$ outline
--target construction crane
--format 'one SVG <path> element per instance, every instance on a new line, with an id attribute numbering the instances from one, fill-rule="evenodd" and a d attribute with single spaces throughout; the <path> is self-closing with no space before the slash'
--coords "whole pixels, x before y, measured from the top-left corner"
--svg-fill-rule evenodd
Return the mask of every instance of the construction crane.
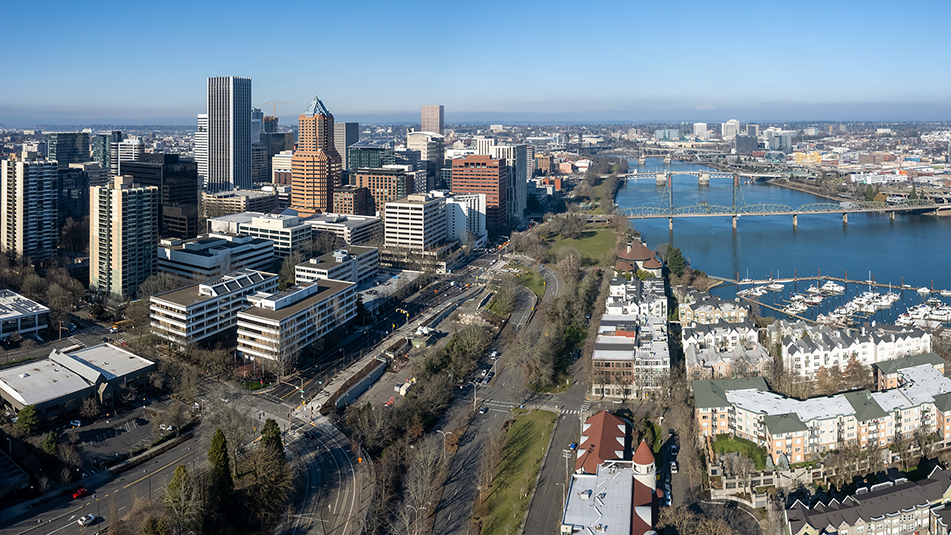
<path id="1" fill-rule="evenodd" d="M 272 116 L 276 116 L 276 104 L 290 104 L 295 102 L 274 101 L 269 101 L 271 102 L 265 102 L 265 106 L 267 104 L 272 104 Z"/>

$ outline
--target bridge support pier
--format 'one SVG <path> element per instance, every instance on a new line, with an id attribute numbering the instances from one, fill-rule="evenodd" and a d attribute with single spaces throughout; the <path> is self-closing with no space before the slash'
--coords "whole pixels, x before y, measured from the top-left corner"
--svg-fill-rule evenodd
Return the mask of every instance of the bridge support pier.
<path id="1" fill-rule="evenodd" d="M 736 230 L 737 229 L 737 225 L 738 217 L 734 215 L 732 218 L 732 226 L 733 230 Z"/>
<path id="2" fill-rule="evenodd" d="M 896 212 L 892 211 L 890 213 L 889 211 L 889 216 L 890 220 L 895 220 L 895 213 Z"/>
<path id="3" fill-rule="evenodd" d="M 671 216 L 669 219 L 669 231 L 673 231 L 673 219 Z"/>
<path id="4" fill-rule="evenodd" d="M 709 185 L 710 183 L 710 176 L 709 172 L 703 171 L 699 173 L 699 182 L 698 180 L 699 185 Z"/>
<path id="5" fill-rule="evenodd" d="M 794 214 L 793 217 L 793 224 L 794 228 L 797 228 L 798 224 L 798 214 Z"/>
<path id="6" fill-rule="evenodd" d="M 843 213 L 842 217 L 843 223 L 843 224 L 847 224 L 848 222 L 848 213 Z"/>

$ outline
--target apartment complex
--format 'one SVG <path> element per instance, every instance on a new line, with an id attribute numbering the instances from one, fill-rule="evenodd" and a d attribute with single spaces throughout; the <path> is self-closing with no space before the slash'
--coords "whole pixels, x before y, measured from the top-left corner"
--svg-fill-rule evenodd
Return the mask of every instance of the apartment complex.
<path id="1" fill-rule="evenodd" d="M 802 400 L 791 399 L 771 392 L 761 377 L 698 381 L 693 382 L 698 430 L 701 436 L 731 434 L 751 441 L 766 448 L 774 463 L 784 460 L 789 463 L 803 462 L 813 454 L 839 449 L 844 445 L 853 444 L 863 449 L 885 447 L 902 438 L 918 433 L 936 433 L 941 447 L 951 438 L 951 379 L 944 377 L 944 360 L 934 354 L 926 354 L 875 365 L 897 375 L 897 388 L 875 392 L 865 390 Z"/>
<path id="2" fill-rule="evenodd" d="M 385 206 L 387 202 L 394 201 L 415 193 L 415 175 L 406 172 L 405 166 L 394 165 L 389 167 L 375 168 L 360 168 L 355 171 L 353 177 L 353 185 L 358 188 L 367 188 L 371 202 L 375 209 L 375 214 L 385 218 Z"/>
<path id="3" fill-rule="evenodd" d="M 774 360 L 758 340 L 758 331 L 749 318 L 737 323 L 730 323 L 721 319 L 717 323 L 707 324 L 692 323 L 688 326 L 682 327 L 682 346 L 684 350 L 685 368 L 688 379 L 695 380 L 768 375 Z"/>
<path id="4" fill-rule="evenodd" d="M 305 222 L 303 217 L 279 214 L 265 214 L 257 212 L 243 212 L 208 219 L 208 232 L 218 234 L 241 234 L 253 237 L 273 241 L 275 255 L 282 257 L 288 257 L 292 252 L 300 250 L 313 236 L 312 227 Z"/>
<path id="5" fill-rule="evenodd" d="M 252 186 L 251 171 L 251 79 L 231 76 L 208 78 L 207 101 L 207 174 L 205 182 L 206 190 L 212 192 L 231 190 L 237 188 L 250 190 Z M 199 131 L 203 120 L 199 115 Z"/>
<path id="6" fill-rule="evenodd" d="M 505 161 L 482 155 L 471 155 L 461 158 L 457 158 L 452 161 L 452 191 L 456 193 L 480 193 L 486 195 L 486 223 L 489 228 L 498 229 L 506 228 L 509 220 L 508 215 L 508 169 Z"/>
<path id="7" fill-rule="evenodd" d="M 667 334 L 667 325 L 665 283 L 661 278 L 644 281 L 636 278 L 629 282 L 619 279 L 612 280 L 607 311 L 601 318 L 592 356 L 593 365 L 592 394 L 599 397 L 614 399 L 643 399 L 662 387 L 670 372 L 670 358 Z"/>
<path id="8" fill-rule="evenodd" d="M 260 212 L 267 213 L 278 208 L 278 195 L 275 191 L 253 190 L 231 190 L 212 193 L 202 192 L 202 202 L 207 213 L 215 216 L 245 212 Z"/>
<path id="9" fill-rule="evenodd" d="M 487 238 L 486 215 L 486 196 L 482 194 L 446 194 L 447 238 L 465 244 L 469 243 L 474 247 L 484 246 Z M 434 194 L 441 194 L 437 190 Z"/>
<path id="10" fill-rule="evenodd" d="M 906 356 L 931 352 L 931 333 L 918 328 L 881 325 L 857 329 L 835 329 L 827 325 L 809 325 L 804 322 L 791 322 L 779 320 L 767 327 L 767 337 L 770 344 L 780 344 L 784 369 L 807 379 L 813 379 L 820 368 L 830 370 L 837 367 L 843 370 L 853 355 L 863 365 L 869 365 Z"/>
<path id="11" fill-rule="evenodd" d="M 278 277 L 274 274 L 248 269 L 236 271 L 210 281 L 155 295 L 150 298 L 151 330 L 153 334 L 180 345 L 185 346 L 218 336 L 236 325 L 238 312 L 249 307 L 248 296 L 258 292 L 272 292 L 277 289 Z"/>
<path id="12" fill-rule="evenodd" d="M 379 250 L 375 247 L 349 246 L 307 261 L 296 266 L 295 271 L 295 284 L 301 284 L 322 279 L 329 279 L 340 280 L 359 284 L 369 279 L 376 274 L 379 266 Z"/>
<path id="13" fill-rule="evenodd" d="M 361 215 L 375 215 L 376 211 L 368 188 L 360 187 L 346 185 L 334 190 L 333 213 L 338 214 Z"/>
<path id="14" fill-rule="evenodd" d="M 522 144 L 502 144 L 491 147 L 490 151 L 491 157 L 505 161 L 508 174 L 506 183 L 507 215 L 509 221 L 517 222 L 521 220 L 525 213 L 527 206 L 527 146 Z"/>
<path id="15" fill-rule="evenodd" d="M 158 223 L 159 189 L 154 186 L 143 187 L 133 183 L 130 177 L 116 176 L 112 185 L 91 187 L 90 204 L 90 289 L 117 299 L 130 298 L 134 296 L 140 284 L 155 272 L 156 254 L 159 232 Z"/>
<path id="16" fill-rule="evenodd" d="M 299 116 L 298 148 L 292 157 L 292 206 L 301 216 L 331 211 L 333 204 L 333 193 L 336 186 L 341 184 L 341 159 L 334 145 L 334 117 L 316 96 L 303 114 Z"/>
<path id="17" fill-rule="evenodd" d="M 722 300 L 708 292 L 701 292 L 690 286 L 685 292 L 678 307 L 679 317 L 682 324 L 688 324 L 692 323 L 703 324 L 715 323 L 721 320 L 732 323 L 743 322 L 748 316 L 748 310 L 736 302 Z"/>
<path id="18" fill-rule="evenodd" d="M 249 297 L 252 307 L 237 314 L 238 336 L 237 356 L 245 358 L 262 359 L 283 363 L 292 360 L 305 348 L 337 329 L 345 326 L 356 314 L 356 284 L 337 280 L 319 280 L 298 285 L 278 293 L 259 293 Z"/>
<path id="19" fill-rule="evenodd" d="M 163 239 L 158 246 L 157 263 L 158 272 L 196 280 L 204 280 L 218 277 L 237 269 L 269 270 L 274 263 L 274 242 L 270 240 L 235 234 L 217 234 L 211 233 L 190 240 L 170 239 Z"/>
<path id="20" fill-rule="evenodd" d="M 0 220 L 0 246 L 4 251 L 31 258 L 35 262 L 42 262 L 52 258 L 58 246 L 57 208 L 57 162 L 40 158 L 33 152 L 25 152 L 19 157 L 14 155 L 2 161 L 2 173 L 0 179 L 0 204 L 3 208 L 3 216 Z"/>

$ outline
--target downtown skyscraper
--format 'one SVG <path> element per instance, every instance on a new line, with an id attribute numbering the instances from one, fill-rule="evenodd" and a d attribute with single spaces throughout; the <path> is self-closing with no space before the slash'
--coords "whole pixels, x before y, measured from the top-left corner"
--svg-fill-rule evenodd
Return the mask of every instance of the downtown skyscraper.
<path id="1" fill-rule="evenodd" d="M 299 118 L 298 147 L 292 158 L 292 193 L 291 208 L 296 210 L 303 216 L 332 211 L 333 206 L 334 185 L 340 182 L 341 166 L 341 158 L 335 147 L 334 138 L 334 118 L 317 96 Z"/>
<path id="2" fill-rule="evenodd" d="M 0 221 L 0 250 L 31 258 L 35 262 L 43 262 L 53 257 L 58 246 L 57 215 L 58 211 L 57 176 L 57 162 L 40 157 L 35 153 L 25 152 L 20 156 L 13 155 L 2 161 L 0 172 L 0 204 L 3 208 L 3 217 Z"/>
<path id="3" fill-rule="evenodd" d="M 431 132 L 444 135 L 444 105 L 423 105 L 421 111 L 421 131 L 426 132 Z"/>
<path id="4" fill-rule="evenodd" d="M 205 188 L 210 192 L 228 191 L 236 188 L 247 189 L 252 188 L 251 155 L 252 134 L 251 115 L 251 79 L 231 76 L 208 78 L 207 101 L 207 174 L 205 178 Z"/>

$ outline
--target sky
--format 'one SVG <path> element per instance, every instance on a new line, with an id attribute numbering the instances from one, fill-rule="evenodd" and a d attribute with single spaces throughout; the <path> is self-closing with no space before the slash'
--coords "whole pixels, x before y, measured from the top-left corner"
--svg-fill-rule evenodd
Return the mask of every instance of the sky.
<path id="1" fill-rule="evenodd" d="M 899 3 L 873 0 L 796 1 L 680 1 L 608 0 L 592 2 L 485 0 L 479 2 L 365 1 L 204 1 L 122 2 L 55 0 L 39 4 L 17 0 L 4 7 L 5 70 L 0 79 L 0 124 L 25 127 L 46 124 L 192 124 L 205 109 L 206 77 L 228 75 L 252 77 L 252 104 L 270 114 L 274 100 L 281 124 L 291 124 L 317 94 L 338 121 L 373 123 L 418 123 L 420 104 L 444 104 L 446 123 L 558 122 L 611 122 L 750 121 L 951 120 L 951 73 L 945 29 L 951 14 L 951 2 L 910 0 Z"/>

